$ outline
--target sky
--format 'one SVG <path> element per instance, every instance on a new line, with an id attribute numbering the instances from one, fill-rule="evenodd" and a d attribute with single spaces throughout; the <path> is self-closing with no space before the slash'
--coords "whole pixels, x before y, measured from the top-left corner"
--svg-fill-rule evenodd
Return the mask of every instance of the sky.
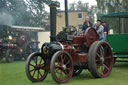
<path id="1" fill-rule="evenodd" d="M 97 4 L 96 0 L 81 0 L 83 3 L 89 3 L 90 7 L 92 5 L 96 5 Z M 64 10 L 64 0 L 52 0 L 55 1 L 59 1 L 60 3 L 60 9 L 63 10 Z M 68 0 L 68 4 L 75 2 L 78 2 L 79 0 Z M 49 11 L 49 7 L 47 6 L 45 7 L 47 11 Z"/>

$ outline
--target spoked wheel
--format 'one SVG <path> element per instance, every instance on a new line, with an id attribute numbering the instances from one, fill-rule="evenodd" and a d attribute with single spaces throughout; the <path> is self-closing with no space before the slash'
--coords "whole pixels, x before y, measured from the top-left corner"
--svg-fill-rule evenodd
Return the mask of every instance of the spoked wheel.
<path id="1" fill-rule="evenodd" d="M 83 69 L 81 66 L 75 66 L 73 70 L 73 77 L 78 76 L 79 76 Z"/>
<path id="2" fill-rule="evenodd" d="M 17 53 L 15 53 L 14 58 L 15 61 L 21 61 L 23 57 L 23 54 Z"/>
<path id="3" fill-rule="evenodd" d="M 88 60 L 88 64 L 89 70 L 94 77 L 99 78 L 107 77 L 111 72 L 113 64 L 113 59 L 112 52 L 111 48 L 107 42 L 101 41 L 97 41 L 95 42 L 91 45 L 91 46 L 89 50 L 88 56 L 89 56 Z"/>
<path id="4" fill-rule="evenodd" d="M 31 41 L 29 42 L 28 42 L 24 45 L 23 50 L 24 48 L 24 59 L 26 60 L 31 53 L 33 52 L 32 49 L 33 42 Z"/>
<path id="5" fill-rule="evenodd" d="M 14 61 L 14 54 L 13 50 L 9 49 L 8 49 L 6 53 L 6 60 L 9 64 L 10 63 Z"/>
<path id="6" fill-rule="evenodd" d="M 0 63 L 3 59 L 3 56 L 0 56 Z"/>
<path id="7" fill-rule="evenodd" d="M 72 76 L 73 68 L 73 64 L 71 56 L 66 52 L 62 51 L 59 51 L 55 53 L 52 58 L 50 68 L 51 74 L 54 80 L 58 83 L 63 83 L 68 82 L 68 81 Z"/>
<path id="8" fill-rule="evenodd" d="M 35 53 L 30 54 L 30 56 L 28 57 L 25 70 L 26 70 L 26 74 L 29 80 L 31 80 L 33 82 L 38 82 L 43 81 L 46 77 L 48 73 L 49 69 L 49 68 L 46 64 L 46 60 L 44 56 L 40 53 L 39 52 L 35 52 Z"/>

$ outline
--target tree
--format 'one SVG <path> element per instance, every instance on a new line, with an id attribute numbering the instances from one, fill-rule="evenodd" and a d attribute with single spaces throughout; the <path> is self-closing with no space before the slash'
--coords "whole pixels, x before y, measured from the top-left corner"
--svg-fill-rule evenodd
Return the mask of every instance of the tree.
<path id="1" fill-rule="evenodd" d="M 6 22 L 5 23 L 1 23 L 1 24 L 12 25 L 12 24 L 17 25 L 30 25 L 30 23 L 31 13 L 27 11 L 27 7 L 24 1 L 25 0 L 1 0 L 0 3 L 0 15 L 2 16 L 0 16 L 2 20 L 2 22 Z"/>
<path id="2" fill-rule="evenodd" d="M 105 14 L 115 12 L 119 12 L 128 11 L 128 0 L 95 0 L 97 1 L 97 5 L 99 12 L 98 10 L 98 14 L 102 15 Z"/>
<path id="3" fill-rule="evenodd" d="M 74 2 L 69 5 L 69 10 L 76 10 L 76 3 Z"/>
<path id="4" fill-rule="evenodd" d="M 88 11 L 88 16 L 89 16 L 91 21 L 94 23 L 95 21 L 95 17 L 97 9 L 98 8 L 94 5 L 95 6 L 91 6 Z"/>
<path id="5" fill-rule="evenodd" d="M 49 14 L 49 13 L 45 11 L 45 4 L 47 4 L 51 3 L 51 0 L 26 0 L 27 8 L 28 6 L 28 11 L 30 11 L 33 17 L 31 21 L 32 21 L 32 23 L 36 26 L 40 26 L 46 28 L 46 30 L 49 30 L 49 23 L 50 25 L 49 20 L 49 16 L 48 18 Z"/>
<path id="6" fill-rule="evenodd" d="M 102 15 L 111 13 L 116 12 L 127 12 L 128 10 L 128 0 L 96 0 L 97 2 L 98 11 L 97 12 L 97 16 L 102 16 Z M 120 25 L 116 23 L 118 23 L 122 24 L 120 26 L 123 24 L 119 22 L 119 18 L 105 18 L 104 21 L 107 21 L 109 23 L 110 27 L 110 28 L 114 29 L 114 32 L 117 33 L 120 31 L 117 29 L 119 26 Z M 127 23 L 128 19 L 122 19 L 124 22 L 124 27 L 127 28 Z M 127 32 L 128 32 L 128 31 L 124 31 Z"/>
<path id="7" fill-rule="evenodd" d="M 47 25 L 49 25 L 49 17 L 48 19 L 49 13 L 45 11 L 45 4 L 48 4 L 52 1 L 50 0 L 0 0 L 0 24 L 13 25 L 11 24 L 15 25 L 30 26 L 44 27 L 45 29 L 45 26 L 47 30 L 49 29 Z M 4 24 L 3 22 L 4 20 Z"/>

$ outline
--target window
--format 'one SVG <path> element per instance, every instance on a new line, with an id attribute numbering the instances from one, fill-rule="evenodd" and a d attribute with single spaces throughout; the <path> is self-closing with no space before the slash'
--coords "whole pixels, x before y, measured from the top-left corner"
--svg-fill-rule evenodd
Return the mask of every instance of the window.
<path id="1" fill-rule="evenodd" d="M 82 13 L 78 13 L 78 18 L 82 18 Z"/>

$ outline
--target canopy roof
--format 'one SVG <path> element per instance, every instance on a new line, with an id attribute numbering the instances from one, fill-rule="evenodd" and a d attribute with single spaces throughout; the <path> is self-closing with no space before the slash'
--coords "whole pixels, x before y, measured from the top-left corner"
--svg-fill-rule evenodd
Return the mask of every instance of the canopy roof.
<path id="1" fill-rule="evenodd" d="M 118 12 L 114 13 L 106 14 L 100 17 L 103 17 L 101 18 L 106 17 L 115 17 L 124 18 L 128 18 L 128 12 Z"/>
<path id="2" fill-rule="evenodd" d="M 14 31 L 18 31 L 31 32 L 41 32 L 45 30 L 43 28 L 35 27 L 31 27 L 19 26 L 11 26 L 11 27 Z"/>

